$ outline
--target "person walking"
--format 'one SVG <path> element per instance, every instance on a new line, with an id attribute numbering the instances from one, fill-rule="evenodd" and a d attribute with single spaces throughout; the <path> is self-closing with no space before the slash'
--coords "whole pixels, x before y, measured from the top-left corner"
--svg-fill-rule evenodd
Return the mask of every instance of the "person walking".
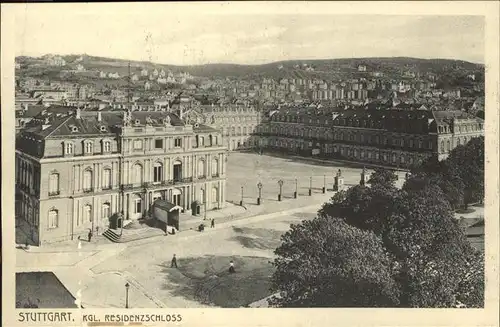
<path id="1" fill-rule="evenodd" d="M 235 273 L 235 270 L 233 261 L 231 259 L 229 269 L 229 273 Z"/>
<path id="2" fill-rule="evenodd" d="M 88 241 L 90 244 L 91 240 L 92 236 L 93 236 L 92 231 L 89 231 L 88 236 Z"/>
<path id="3" fill-rule="evenodd" d="M 178 268 L 177 265 L 176 253 L 175 255 L 174 253 L 171 263 L 171 268 Z"/>
<path id="4" fill-rule="evenodd" d="M 212 217 L 211 222 L 211 228 L 214 228 L 215 226 L 215 221 Z"/>

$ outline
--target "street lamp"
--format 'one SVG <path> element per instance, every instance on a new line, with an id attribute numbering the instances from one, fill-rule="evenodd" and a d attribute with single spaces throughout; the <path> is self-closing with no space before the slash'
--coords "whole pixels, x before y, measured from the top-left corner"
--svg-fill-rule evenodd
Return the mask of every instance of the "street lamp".
<path id="1" fill-rule="evenodd" d="M 295 182 L 295 187 L 294 198 L 297 198 L 298 194 L 298 182 L 296 177 Z"/>
<path id="2" fill-rule="evenodd" d="M 261 182 L 260 181 L 257 185 L 259 191 L 259 195 L 257 199 L 257 205 L 260 205 L 261 203 L 261 191 L 263 186 Z"/>
<path id="3" fill-rule="evenodd" d="M 128 282 L 125 284 L 126 292 L 126 301 L 125 308 L 129 308 L 129 304 L 127 303 L 129 303 L 128 299 L 129 295 L 129 289 L 130 285 Z"/>
<path id="4" fill-rule="evenodd" d="M 206 220 L 207 208 L 207 203 L 206 205 L 207 199 L 206 185 L 205 187 L 204 185 L 203 189 L 204 197 L 203 202 L 204 200 L 204 220 Z"/>
<path id="5" fill-rule="evenodd" d="M 240 206 L 243 206 L 243 202 L 244 194 L 243 196 L 244 188 L 245 187 L 241 186 L 241 195 Z"/>
<path id="6" fill-rule="evenodd" d="M 310 178 L 310 182 L 309 195 L 310 197 L 312 194 L 312 175 Z"/>
<path id="7" fill-rule="evenodd" d="M 326 192 L 326 175 L 324 175 L 324 185 L 322 191 L 323 194 L 327 193 Z"/>
<path id="8" fill-rule="evenodd" d="M 279 180 L 278 183 L 280 187 L 280 192 L 278 196 L 278 201 L 281 201 L 282 197 L 282 187 L 284 182 L 282 181 L 284 180 Z"/>

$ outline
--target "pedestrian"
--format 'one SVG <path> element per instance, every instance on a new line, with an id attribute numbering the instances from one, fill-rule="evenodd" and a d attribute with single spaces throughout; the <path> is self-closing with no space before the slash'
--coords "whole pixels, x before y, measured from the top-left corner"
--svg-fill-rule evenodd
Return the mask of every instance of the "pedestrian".
<path id="1" fill-rule="evenodd" d="M 171 263 L 171 268 L 175 267 L 176 269 L 177 267 L 177 265 L 176 254 L 173 254 L 173 257 Z"/>
<path id="2" fill-rule="evenodd" d="M 91 240 L 92 236 L 93 236 L 92 231 L 89 231 L 88 236 L 88 241 L 90 244 Z"/>
<path id="3" fill-rule="evenodd" d="M 235 273 L 235 270 L 233 261 L 231 259 L 229 269 L 229 273 Z"/>
<path id="4" fill-rule="evenodd" d="M 215 226 L 215 221 L 212 217 L 211 222 L 211 228 L 214 228 Z"/>
<path id="5" fill-rule="evenodd" d="M 99 232 L 99 228 L 100 227 L 96 226 L 96 235 L 100 235 L 97 233 Z"/>

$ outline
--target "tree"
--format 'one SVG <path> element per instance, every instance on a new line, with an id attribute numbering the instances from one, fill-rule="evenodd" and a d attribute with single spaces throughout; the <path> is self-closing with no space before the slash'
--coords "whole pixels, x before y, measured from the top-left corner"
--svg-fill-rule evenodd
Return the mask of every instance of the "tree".
<path id="1" fill-rule="evenodd" d="M 273 289 L 281 292 L 281 299 L 275 299 L 273 303 L 280 306 L 342 306 L 348 303 L 361 303 L 372 306 L 382 306 L 397 305 L 403 307 L 454 307 L 460 305 L 471 307 L 480 307 L 484 289 L 484 279 L 481 275 L 481 259 L 470 244 L 454 216 L 452 207 L 436 177 L 422 172 L 413 175 L 400 191 L 384 179 L 375 178 L 371 187 L 359 185 L 338 193 L 318 211 L 318 217 L 312 222 L 304 222 L 300 225 L 295 225 L 282 239 L 282 245 L 274 252 L 278 257 L 275 262 L 277 270 L 273 278 Z M 385 253 L 383 264 L 383 279 L 365 289 L 364 275 L 360 273 L 355 280 L 359 287 L 347 283 L 343 276 L 359 263 L 357 255 L 368 256 L 365 244 L 373 244 L 377 253 Z M 327 285 L 310 277 L 316 273 L 335 285 Z M 347 302 L 341 302 L 331 294 L 343 294 Z M 348 285 L 352 294 L 345 296 L 342 292 Z M 375 267 L 369 262 L 365 269 L 370 270 Z M 363 302 L 357 299 L 364 297 L 371 299 Z M 384 296 L 374 296 L 375 290 Z M 370 241 L 370 237 L 375 237 L 378 242 Z M 325 272 L 334 269 L 331 276 Z"/>
<path id="2" fill-rule="evenodd" d="M 370 178 L 367 183 L 373 185 L 375 184 L 395 186 L 395 183 L 398 179 L 398 177 L 394 171 L 386 169 L 380 168 L 376 168 L 372 174 L 371 174 Z"/>
<path id="3" fill-rule="evenodd" d="M 397 288 L 391 273 L 391 269 L 389 257 L 384 251 L 381 241 L 372 232 L 362 231 L 345 223 L 341 220 L 318 217 L 311 221 L 305 221 L 300 224 L 291 226 L 291 230 L 284 234 L 281 239 L 283 244 L 274 251 L 277 256 L 274 262 L 276 270 L 272 278 L 272 292 L 279 292 L 279 297 L 273 297 L 270 301 L 270 305 L 281 307 L 343 307 L 394 306 L 398 304 Z"/>

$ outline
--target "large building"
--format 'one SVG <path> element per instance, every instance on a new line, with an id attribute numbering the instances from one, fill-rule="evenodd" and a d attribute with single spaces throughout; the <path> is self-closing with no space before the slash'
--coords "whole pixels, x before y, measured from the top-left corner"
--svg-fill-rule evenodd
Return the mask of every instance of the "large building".
<path id="1" fill-rule="evenodd" d="M 308 109 L 300 111 L 282 110 L 271 113 L 268 123 L 258 126 L 258 133 L 267 148 L 305 155 L 315 155 L 328 158 L 335 158 L 405 168 L 417 163 L 433 154 L 440 160 L 446 159 L 450 151 L 459 145 L 464 145 L 473 138 L 484 135 L 483 120 L 461 111 L 399 110 L 386 110 L 352 109 L 327 112 L 316 109 Z"/>
<path id="2" fill-rule="evenodd" d="M 145 217 L 156 199 L 164 199 L 188 211 L 195 200 L 207 204 L 207 209 L 221 208 L 225 205 L 226 189 L 226 148 L 219 131 L 202 124 L 188 125 L 174 114 L 165 112 L 81 112 L 77 109 L 75 114 L 46 120 L 42 123 L 24 130 L 18 136 L 16 142 L 16 214 L 25 230 L 37 244 L 76 238 L 92 229 L 106 229 L 112 217 L 122 214 L 124 219 L 137 219 Z"/>
<path id="3" fill-rule="evenodd" d="M 220 130 L 224 138 L 224 144 L 230 150 L 241 150 L 259 147 L 259 138 L 255 133 L 258 127 L 262 122 L 262 113 L 251 106 L 243 105 L 225 105 L 221 106 L 201 105 L 186 111 L 184 115 L 188 121 L 197 121 L 208 125 L 216 129 Z"/>

